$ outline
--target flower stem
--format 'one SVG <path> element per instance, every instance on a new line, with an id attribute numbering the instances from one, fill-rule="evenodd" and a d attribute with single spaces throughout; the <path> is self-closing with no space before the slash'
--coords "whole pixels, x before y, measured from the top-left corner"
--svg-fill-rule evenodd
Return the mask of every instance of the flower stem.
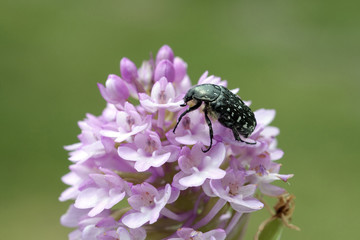
<path id="1" fill-rule="evenodd" d="M 188 218 L 191 213 L 192 212 L 188 212 L 181 214 L 180 215 L 173 212 L 166 208 L 163 208 L 160 213 L 166 217 L 177 221 L 180 222 L 181 222 Z"/>
<path id="2" fill-rule="evenodd" d="M 158 115 L 157 124 L 159 128 L 163 128 L 164 127 L 165 113 L 165 109 L 159 109 L 158 111 Z"/>
<path id="3" fill-rule="evenodd" d="M 209 223 L 209 221 L 213 219 L 218 212 L 223 208 L 226 203 L 226 201 L 220 198 L 207 215 L 198 222 L 195 224 L 193 228 L 196 229 L 200 228 L 200 227 L 204 226 Z"/>
<path id="4" fill-rule="evenodd" d="M 233 229 L 236 225 L 241 217 L 243 213 L 239 212 L 236 212 L 232 218 L 230 222 L 226 228 L 226 234 L 229 234 Z"/>

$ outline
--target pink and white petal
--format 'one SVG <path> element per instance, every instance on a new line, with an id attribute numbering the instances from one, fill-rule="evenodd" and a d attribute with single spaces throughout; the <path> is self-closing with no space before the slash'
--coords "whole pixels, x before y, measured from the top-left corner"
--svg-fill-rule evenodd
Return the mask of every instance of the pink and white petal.
<path id="1" fill-rule="evenodd" d="M 226 239 L 226 232 L 222 229 L 214 229 L 216 230 L 212 230 L 203 234 L 203 239 L 220 240 L 222 240 Z"/>
<path id="2" fill-rule="evenodd" d="M 108 198 L 102 198 L 96 205 L 94 208 L 92 208 L 88 214 L 89 217 L 93 217 L 100 213 L 105 209 L 106 209 L 106 206 L 108 202 Z"/>
<path id="3" fill-rule="evenodd" d="M 75 202 L 74 207 L 82 209 L 91 208 L 97 205 L 100 200 L 107 197 L 107 194 L 105 190 L 100 188 L 88 188 L 80 192 Z"/>
<path id="4" fill-rule="evenodd" d="M 209 185 L 210 189 L 207 190 L 209 190 L 215 195 L 219 197 L 228 201 L 232 201 L 232 197 L 229 196 L 229 192 L 228 191 L 224 189 L 220 180 L 210 180 Z"/>
<path id="5" fill-rule="evenodd" d="M 226 151 L 226 149 L 223 143 L 219 142 L 209 151 L 210 159 L 208 158 L 204 158 L 205 163 L 207 166 L 218 167 L 220 166 L 223 161 L 225 157 Z"/>
<path id="6" fill-rule="evenodd" d="M 121 128 L 120 127 L 117 131 L 109 130 L 101 130 L 100 133 L 102 136 L 113 138 L 117 138 L 118 136 L 127 133 Z"/>
<path id="7" fill-rule="evenodd" d="M 251 198 L 244 200 L 241 202 L 234 203 L 232 202 L 230 203 L 231 205 L 234 209 L 235 210 L 239 212 L 251 212 L 262 209 L 264 205 L 264 204 L 257 199 L 255 198 Z"/>
<path id="8" fill-rule="evenodd" d="M 89 174 L 90 178 L 94 180 L 94 181 L 97 186 L 105 188 L 108 187 L 108 183 L 105 178 L 105 175 L 103 174 Z"/>
<path id="9" fill-rule="evenodd" d="M 145 223 L 149 221 L 150 216 L 149 216 L 148 212 L 142 213 L 144 212 L 135 212 L 124 216 L 122 219 L 122 223 L 126 225 L 128 227 L 134 229 L 134 228 L 138 228 L 145 224 Z"/>
<path id="10" fill-rule="evenodd" d="M 242 198 L 245 198 L 251 196 L 255 193 L 257 186 L 254 184 L 250 184 L 248 185 L 247 185 L 240 187 L 238 194 L 242 196 Z"/>
<path id="11" fill-rule="evenodd" d="M 186 176 L 184 177 L 179 180 L 179 183 L 185 187 L 194 187 L 201 186 L 204 182 L 206 180 L 206 176 L 204 176 L 204 174 L 200 172 L 197 172 L 192 174 L 188 176 Z"/>
<path id="12" fill-rule="evenodd" d="M 262 136 L 266 138 L 270 138 L 278 136 L 280 133 L 280 132 L 279 128 L 271 126 L 267 126 L 262 130 L 261 135 Z"/>
<path id="13" fill-rule="evenodd" d="M 82 232 L 78 229 L 75 230 L 69 233 L 68 238 L 69 236 L 69 240 L 81 240 L 82 238 Z"/>
<path id="14" fill-rule="evenodd" d="M 123 200 L 126 194 L 126 193 L 119 189 L 110 189 L 109 194 L 109 201 L 107 205 L 106 204 L 106 209 L 110 209 L 112 207 L 116 204 Z"/>
<path id="15" fill-rule="evenodd" d="M 191 133 L 189 134 L 188 134 L 181 136 L 175 137 L 175 139 L 178 143 L 186 145 L 193 145 L 197 143 L 197 141 Z M 189 132 L 191 131 L 189 130 L 188 130 Z"/>
<path id="16" fill-rule="evenodd" d="M 126 133 L 120 134 L 119 134 L 115 140 L 115 142 L 122 142 L 128 139 L 128 138 L 141 132 L 147 128 L 148 128 L 149 124 L 147 122 L 146 124 L 135 126 L 133 127 L 131 131 Z"/>
<path id="17" fill-rule="evenodd" d="M 72 186 L 74 187 L 70 187 L 66 189 L 66 190 L 62 192 L 59 198 L 59 201 L 66 201 L 72 199 L 76 199 L 76 198 L 78 195 L 80 191 L 78 190 L 78 186 Z"/>
<path id="18" fill-rule="evenodd" d="M 271 152 L 270 153 L 270 158 L 273 162 L 274 161 L 281 159 L 283 157 L 284 153 L 282 150 L 278 149 L 275 150 Z"/>
<path id="19" fill-rule="evenodd" d="M 181 179 L 185 176 L 187 176 L 187 174 L 186 174 L 182 171 L 181 171 L 176 174 L 175 175 L 173 179 L 172 186 L 173 186 L 179 189 L 180 190 L 186 190 L 187 188 L 187 186 L 184 186 L 179 183 L 180 179 Z"/>
<path id="20" fill-rule="evenodd" d="M 258 124 L 261 125 L 266 126 L 272 122 L 275 117 L 276 111 L 272 109 L 268 110 L 269 109 L 259 109 L 254 112 L 255 116 L 256 119 Z"/>
<path id="21" fill-rule="evenodd" d="M 157 110 L 157 104 L 156 104 L 152 101 L 149 99 L 140 99 L 140 102 L 143 107 L 148 111 L 152 113 L 155 113 Z M 140 93 L 139 94 L 141 97 Z"/>
<path id="22" fill-rule="evenodd" d="M 237 94 L 238 93 L 240 89 L 239 88 L 235 88 L 235 89 L 230 90 L 233 94 Z"/>
<path id="23" fill-rule="evenodd" d="M 277 174 L 277 175 L 279 178 L 280 179 L 285 182 L 290 178 L 291 178 L 295 175 L 293 174 L 285 174 L 287 175 L 281 174 Z"/>
<path id="24" fill-rule="evenodd" d="M 167 202 L 169 204 L 170 204 L 176 201 L 178 198 L 180 194 L 180 190 L 178 188 L 174 187 L 172 187 L 171 194 Z"/>
<path id="25" fill-rule="evenodd" d="M 146 171 L 147 170 L 151 167 L 158 167 L 164 164 L 169 158 L 171 154 L 172 153 L 167 153 L 160 155 L 156 155 L 156 151 L 155 150 L 152 157 L 147 157 L 143 156 L 142 159 L 136 161 L 135 165 L 134 166 L 137 171 L 142 172 Z"/>
<path id="26" fill-rule="evenodd" d="M 79 148 L 84 144 L 82 143 L 74 143 L 76 144 L 68 145 L 64 146 L 64 149 L 68 151 L 73 151 Z"/>
<path id="27" fill-rule="evenodd" d="M 205 177 L 209 179 L 221 179 L 226 175 L 226 171 L 223 170 L 218 168 L 211 168 L 210 167 L 203 169 L 201 172 L 204 176 Z"/>
<path id="28" fill-rule="evenodd" d="M 120 146 L 119 148 L 118 146 L 118 155 L 122 158 L 129 161 L 138 161 L 143 159 L 143 155 L 139 154 L 139 152 L 134 149 L 133 149 L 129 147 L 124 146 Z"/>
<path id="29" fill-rule="evenodd" d="M 90 156 L 87 151 L 81 150 L 76 150 L 78 151 L 74 151 L 70 153 L 70 155 L 69 160 L 73 162 L 78 162 L 88 160 L 86 159 L 90 158 Z"/>
<path id="30" fill-rule="evenodd" d="M 129 232 L 124 228 L 122 227 L 120 227 L 117 229 L 118 239 L 125 240 L 132 240 L 132 239 Z"/>
<path id="31" fill-rule="evenodd" d="M 202 188 L 205 194 L 210 197 L 215 197 L 217 196 L 213 191 L 210 184 L 211 181 L 218 181 L 216 180 L 210 180 L 208 179 L 202 184 Z"/>
<path id="32" fill-rule="evenodd" d="M 70 206 L 65 214 L 61 216 L 60 221 L 63 226 L 70 227 L 77 227 L 81 218 L 82 217 L 88 213 L 90 211 L 87 209 L 79 209 L 74 206 L 75 205 L 70 205 Z"/>
<path id="33" fill-rule="evenodd" d="M 262 183 L 260 184 L 259 185 L 259 190 L 264 194 L 269 196 L 273 196 L 274 197 L 279 196 L 285 193 L 286 192 L 285 189 L 282 188 L 274 185 L 272 185 L 268 183 Z"/>
<path id="34" fill-rule="evenodd" d="M 94 225 L 89 225 L 85 227 L 82 232 L 82 238 L 80 239 L 93 240 L 97 240 L 97 236 L 102 234 L 104 231 L 104 229 L 100 228 L 98 228 Z"/>

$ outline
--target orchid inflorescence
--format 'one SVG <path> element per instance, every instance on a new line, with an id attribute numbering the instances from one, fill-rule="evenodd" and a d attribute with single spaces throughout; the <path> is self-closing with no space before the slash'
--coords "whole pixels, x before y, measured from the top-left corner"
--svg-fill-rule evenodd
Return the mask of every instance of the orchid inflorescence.
<path id="1" fill-rule="evenodd" d="M 81 132 L 78 137 L 81 142 L 65 147 L 69 152 L 71 162 L 70 171 L 61 180 L 71 186 L 60 195 L 60 201 L 76 200 L 61 218 L 62 225 L 76 229 L 69 234 L 69 239 L 184 239 L 224 239 L 238 232 L 237 225 L 248 213 L 262 209 L 264 204 L 254 196 L 257 190 L 262 195 L 279 196 L 285 193 L 284 189 L 271 184 L 275 180 L 287 181 L 292 175 L 279 174 L 280 164 L 275 161 L 283 157 L 283 151 L 277 148 L 276 137 L 279 133 L 279 129 L 269 125 L 275 116 L 275 110 L 258 109 L 254 113 L 258 124 L 249 139 L 257 143 L 252 145 L 236 141 L 231 130 L 223 126 L 216 121 L 212 121 L 214 132 L 214 143 L 210 151 L 204 154 L 202 146 L 209 146 L 209 132 L 201 109 L 194 110 L 184 117 L 174 134 L 173 129 L 179 116 L 184 110 L 180 105 L 184 103 L 182 99 L 192 85 L 187 72 L 187 65 L 180 57 L 175 57 L 171 48 L 165 44 L 158 52 L 155 59 L 145 60 L 139 68 L 127 58 L 123 58 L 120 63 L 121 76 L 110 74 L 104 85 L 98 84 L 100 92 L 107 104 L 100 117 L 88 114 L 85 119 L 78 122 Z M 199 79 L 197 84 L 209 83 L 226 86 L 227 82 L 205 72 Z"/>

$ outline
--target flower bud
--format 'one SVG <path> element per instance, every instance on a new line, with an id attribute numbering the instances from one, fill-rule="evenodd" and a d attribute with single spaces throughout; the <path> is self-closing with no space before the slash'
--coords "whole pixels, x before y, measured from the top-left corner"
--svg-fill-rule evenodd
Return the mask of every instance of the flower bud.
<path id="1" fill-rule="evenodd" d="M 114 104 L 122 103 L 128 99 L 129 95 L 129 91 L 125 83 L 119 76 L 112 74 L 110 74 L 107 79 L 104 87 L 102 84 L 98 83 L 98 87 L 103 98 L 107 101 Z"/>
<path id="2" fill-rule="evenodd" d="M 166 59 L 173 63 L 174 59 L 174 54 L 172 50 L 168 45 L 163 45 L 159 50 L 156 57 L 156 64 L 159 64 L 160 61 Z"/>
<path id="3" fill-rule="evenodd" d="M 179 81 L 183 80 L 187 73 L 187 65 L 181 58 L 177 57 L 174 59 L 174 63 L 173 63 L 175 71 L 175 77 L 174 81 L 177 82 L 181 82 Z"/>
<path id="4" fill-rule="evenodd" d="M 121 75 L 124 80 L 129 83 L 131 83 L 137 79 L 138 75 L 137 69 L 135 64 L 130 60 L 129 59 L 124 57 L 120 62 L 120 69 Z"/>
<path id="5" fill-rule="evenodd" d="M 163 60 L 159 62 L 159 63 L 156 67 L 154 77 L 155 82 L 159 80 L 163 77 L 165 77 L 168 81 L 169 82 L 173 82 L 175 78 L 175 70 L 173 64 L 168 60 Z"/>

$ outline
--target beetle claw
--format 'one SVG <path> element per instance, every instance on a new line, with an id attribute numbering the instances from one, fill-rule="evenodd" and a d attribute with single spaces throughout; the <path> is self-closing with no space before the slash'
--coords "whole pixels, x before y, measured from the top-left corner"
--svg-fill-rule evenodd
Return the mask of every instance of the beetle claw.
<path id="1" fill-rule="evenodd" d="M 210 146 L 209 148 L 205 150 L 203 149 L 201 149 L 203 153 L 204 153 L 208 152 L 211 148 Z"/>

